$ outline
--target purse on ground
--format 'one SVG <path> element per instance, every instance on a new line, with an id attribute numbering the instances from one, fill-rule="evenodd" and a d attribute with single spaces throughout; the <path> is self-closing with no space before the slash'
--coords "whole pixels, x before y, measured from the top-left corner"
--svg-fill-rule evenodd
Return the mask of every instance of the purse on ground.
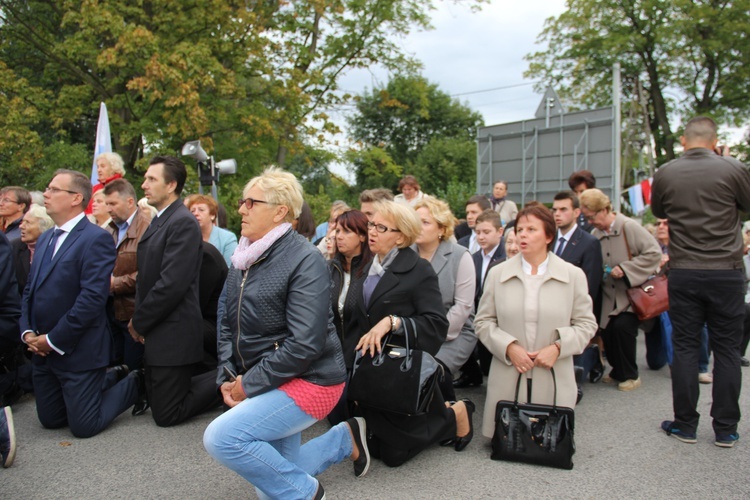
<path id="1" fill-rule="evenodd" d="M 429 353 L 416 349 L 411 349 L 409 345 L 409 324 L 416 340 L 417 336 L 415 321 L 410 318 L 402 318 L 404 329 L 405 347 L 389 345 L 392 333 L 385 337 L 382 351 L 374 356 L 357 354 L 354 362 L 352 374 L 348 389 L 348 398 L 361 406 L 399 414 L 414 415 L 425 414 L 433 396 L 439 378 L 442 374 L 442 367 Z"/>
<path id="2" fill-rule="evenodd" d="M 522 374 L 518 378 L 514 401 L 501 400 L 496 404 L 495 429 L 491 442 L 492 448 L 491 458 L 495 460 L 514 461 L 560 468 L 569 470 L 573 468 L 572 456 L 575 452 L 574 431 L 574 409 L 556 406 L 557 387 L 554 369 L 550 369 L 554 385 L 554 405 L 548 405 L 518 402 L 518 397 Z M 528 390 L 529 398 L 532 391 Z"/>

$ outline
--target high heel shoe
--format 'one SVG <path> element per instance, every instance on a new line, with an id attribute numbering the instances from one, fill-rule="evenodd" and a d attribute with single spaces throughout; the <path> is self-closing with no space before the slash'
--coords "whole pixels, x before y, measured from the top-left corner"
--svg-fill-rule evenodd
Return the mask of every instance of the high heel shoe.
<path id="1" fill-rule="evenodd" d="M 473 402 L 468 399 L 464 398 L 459 401 L 463 401 L 466 408 L 467 416 L 469 423 L 469 431 L 466 435 L 461 437 L 457 436 L 455 440 L 454 450 L 458 452 L 464 450 L 471 441 L 473 437 L 473 414 L 475 410 L 475 406 Z"/>

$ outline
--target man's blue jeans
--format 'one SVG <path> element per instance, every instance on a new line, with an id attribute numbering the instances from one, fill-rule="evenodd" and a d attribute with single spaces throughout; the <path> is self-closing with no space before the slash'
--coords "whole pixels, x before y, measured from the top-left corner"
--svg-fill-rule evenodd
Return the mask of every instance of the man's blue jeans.
<path id="1" fill-rule="evenodd" d="M 331 465 L 341 462 L 353 453 L 353 445 L 348 423 L 342 422 L 325 433 L 301 446 L 301 432 L 315 423 L 316 419 L 302 411 L 286 393 L 277 389 L 243 401 L 217 418 L 209 425 L 204 434 L 204 446 L 212 457 L 244 478 L 254 486 L 260 498 L 287 499 L 312 499 L 317 491 L 318 481 L 313 477 L 323 472 Z"/>

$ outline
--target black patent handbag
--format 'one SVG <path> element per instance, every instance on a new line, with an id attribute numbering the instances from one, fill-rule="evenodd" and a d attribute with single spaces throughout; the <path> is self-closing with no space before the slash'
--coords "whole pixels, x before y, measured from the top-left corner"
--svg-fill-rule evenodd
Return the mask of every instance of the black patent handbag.
<path id="1" fill-rule="evenodd" d="M 426 413 L 443 370 L 442 366 L 427 352 L 411 348 L 409 344 L 409 329 L 417 339 L 416 325 L 412 318 L 402 318 L 404 329 L 405 347 L 389 345 L 391 333 L 384 339 L 382 351 L 374 356 L 357 354 L 353 366 L 353 370 L 348 389 L 348 398 L 361 406 L 389 412 L 407 415 L 417 415 Z"/>
<path id="2" fill-rule="evenodd" d="M 514 401 L 501 400 L 496 404 L 495 429 L 491 442 L 492 450 L 491 458 L 495 460 L 514 461 L 560 468 L 569 470 L 573 468 L 572 456 L 575 452 L 574 431 L 574 409 L 556 406 L 557 387 L 554 369 L 550 369 L 554 385 L 554 396 L 553 405 L 548 405 L 518 402 L 518 397 L 522 374 L 518 378 Z M 528 399 L 531 400 L 531 379 L 529 379 Z"/>

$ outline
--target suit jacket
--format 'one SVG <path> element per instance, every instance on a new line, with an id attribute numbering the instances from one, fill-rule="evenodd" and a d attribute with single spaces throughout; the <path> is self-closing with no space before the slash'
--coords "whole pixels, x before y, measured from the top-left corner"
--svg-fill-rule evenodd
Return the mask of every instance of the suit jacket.
<path id="1" fill-rule="evenodd" d="M 32 330 L 47 335 L 54 345 L 64 352 L 64 356 L 53 350 L 45 357 L 34 355 L 33 362 L 37 364 L 48 364 L 62 371 L 79 372 L 105 367 L 110 363 L 112 341 L 105 307 L 108 298 L 110 278 L 115 263 L 115 248 L 111 237 L 107 232 L 84 217 L 73 228 L 59 248 L 45 272 L 40 272 L 47 253 L 54 250 L 49 245 L 54 229 L 44 232 L 37 241 L 34 261 L 31 266 L 29 279 L 23 295 L 20 331 Z"/>
<path id="2" fill-rule="evenodd" d="M 557 384 L 557 405 L 573 408 L 576 402 L 577 390 L 573 366 L 573 355 L 580 354 L 597 331 L 597 327 L 585 277 L 581 270 L 565 262 L 550 252 L 548 268 L 539 291 L 538 303 L 543 305 L 538 312 L 536 339 L 532 346 L 526 336 L 525 317 L 525 285 L 520 254 L 495 267 L 488 273 L 485 289 L 475 320 L 475 330 L 479 339 L 493 355 L 489 375 L 482 431 L 485 436 L 491 437 L 495 427 L 495 411 L 497 400 L 514 400 L 518 372 L 505 354 L 510 343 L 516 342 L 530 353 L 560 341 L 560 354 L 554 366 Z M 532 403 L 552 404 L 554 391 L 551 371 L 541 368 L 535 368 L 523 376 L 533 379 Z M 521 383 L 519 401 L 527 401 L 527 383 Z"/>
<path id="3" fill-rule="evenodd" d="M 0 335 L 11 341 L 16 345 L 19 341 L 18 321 L 20 314 L 20 297 L 16 280 L 16 274 L 14 270 L 11 245 L 5 235 L 0 232 Z"/>
<path id="4" fill-rule="evenodd" d="M 474 262 L 476 274 L 475 310 L 478 310 L 478 304 L 483 292 L 482 271 L 482 254 L 483 250 L 480 249 L 471 256 Z M 498 264 L 504 261 L 506 257 L 503 241 L 502 241 L 491 257 L 489 266 L 485 272 L 485 278 L 490 269 L 496 264 Z"/>
<path id="5" fill-rule="evenodd" d="M 572 264 L 582 269 L 587 277 L 589 294 L 594 300 L 599 292 L 603 275 L 603 268 L 601 246 L 598 239 L 577 226 L 569 241 L 567 241 L 562 253 L 561 258 L 567 262 Z"/>
<path id="6" fill-rule="evenodd" d="M 12 250 L 12 258 L 14 265 L 16 278 L 18 286 L 19 295 L 22 295 L 28 279 L 31 263 L 31 254 L 28 246 L 19 239 L 15 239 L 10 243 Z"/>
<path id="7" fill-rule="evenodd" d="M 199 362 L 203 359 L 202 320 L 199 298 L 199 278 L 203 255 L 202 248 L 202 235 L 196 219 L 183 204 L 179 198 L 169 206 L 158 218 L 154 218 L 138 244 L 137 251 L 138 275 L 136 286 L 135 311 L 132 318 L 133 325 L 137 333 L 145 338 L 145 363 L 154 366 L 180 366 Z"/>
<path id="8" fill-rule="evenodd" d="M 408 247 L 400 250 L 377 284 L 371 295 L 369 304 L 365 307 L 363 294 L 359 294 L 357 320 L 360 337 L 366 333 L 383 318 L 389 315 L 395 315 L 401 317 L 409 317 L 415 320 L 418 337 L 418 347 L 434 356 L 446 338 L 448 324 L 437 277 L 430 263 L 423 259 L 419 258 L 418 254 Z M 410 346 L 414 346 L 413 332 L 409 339 Z M 364 271 L 364 276 L 368 275 L 371 262 Z M 404 344 L 396 337 L 394 343 Z"/>

